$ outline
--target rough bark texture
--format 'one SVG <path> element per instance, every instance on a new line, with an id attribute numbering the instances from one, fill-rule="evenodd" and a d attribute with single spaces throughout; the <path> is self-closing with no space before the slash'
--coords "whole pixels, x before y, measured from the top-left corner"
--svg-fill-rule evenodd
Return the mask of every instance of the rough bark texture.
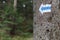
<path id="1" fill-rule="evenodd" d="M 60 40 L 60 18 L 59 5 L 59 0 L 33 0 L 33 4 L 34 8 L 33 7 L 34 13 L 34 24 L 33 22 L 34 30 L 34 40 Z M 52 9 L 50 10 L 53 10 L 49 13 L 44 13 L 43 15 L 39 12 L 39 8 L 42 3 L 45 4 L 52 4 Z"/>

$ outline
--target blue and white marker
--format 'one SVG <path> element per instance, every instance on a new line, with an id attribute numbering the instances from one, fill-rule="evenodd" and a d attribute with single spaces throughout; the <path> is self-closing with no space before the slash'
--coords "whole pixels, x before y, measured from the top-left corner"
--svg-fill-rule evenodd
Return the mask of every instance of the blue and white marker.
<path id="1" fill-rule="evenodd" d="M 46 12 L 51 12 L 51 4 L 45 4 L 44 6 L 42 3 L 39 9 L 39 10 L 41 13 L 42 14 Z"/>

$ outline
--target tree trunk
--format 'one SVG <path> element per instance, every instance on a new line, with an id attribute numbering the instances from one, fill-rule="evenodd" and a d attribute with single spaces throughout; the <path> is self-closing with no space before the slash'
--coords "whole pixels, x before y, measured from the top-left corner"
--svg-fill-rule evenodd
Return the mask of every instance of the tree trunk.
<path id="1" fill-rule="evenodd" d="M 59 7 L 59 0 L 33 0 L 33 4 L 34 18 L 34 24 L 33 22 L 34 30 L 34 40 L 60 40 L 60 14 L 59 10 L 60 12 Z M 40 7 L 42 3 L 45 4 L 51 4 L 52 5 L 51 10 L 51 12 L 44 13 L 43 16 L 39 10 L 39 6 Z"/>
<path id="2" fill-rule="evenodd" d="M 17 2 L 17 0 L 14 0 L 14 10 L 16 10 Z"/>

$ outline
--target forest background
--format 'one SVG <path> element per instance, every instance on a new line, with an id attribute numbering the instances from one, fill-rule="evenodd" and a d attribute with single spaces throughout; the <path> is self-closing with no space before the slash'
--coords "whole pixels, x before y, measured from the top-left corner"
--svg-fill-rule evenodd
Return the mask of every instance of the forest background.
<path id="1" fill-rule="evenodd" d="M 32 2 L 33 4 L 32 0 L 0 0 L 0 39 L 3 40 L 13 40 L 17 39 L 15 40 L 28 40 L 29 38 L 26 37 L 32 37 L 30 38 L 32 40 L 33 28 L 33 6 Z M 14 39 L 14 38 L 15 38 L 15 39 Z"/>

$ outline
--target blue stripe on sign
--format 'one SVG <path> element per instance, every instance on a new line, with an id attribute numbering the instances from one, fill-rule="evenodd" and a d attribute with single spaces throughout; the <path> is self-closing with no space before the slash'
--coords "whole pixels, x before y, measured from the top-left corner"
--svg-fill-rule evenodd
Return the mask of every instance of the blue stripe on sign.
<path id="1" fill-rule="evenodd" d="M 43 7 L 41 8 L 42 12 L 44 10 L 50 10 L 52 8 L 50 7 Z"/>

